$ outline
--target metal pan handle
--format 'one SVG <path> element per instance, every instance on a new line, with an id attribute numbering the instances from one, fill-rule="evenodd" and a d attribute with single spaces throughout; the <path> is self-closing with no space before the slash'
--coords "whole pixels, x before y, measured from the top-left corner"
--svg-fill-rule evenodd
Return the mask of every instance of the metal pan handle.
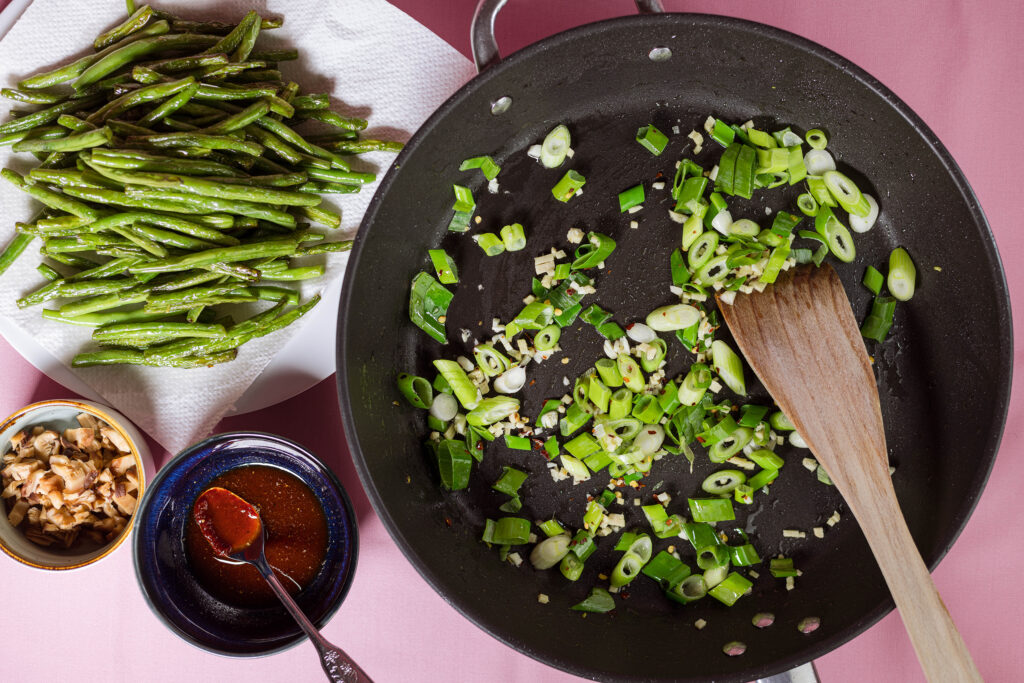
<path id="1" fill-rule="evenodd" d="M 471 45 L 473 57 L 478 73 L 501 62 L 501 58 L 494 31 L 495 20 L 499 11 L 506 4 L 507 0 L 480 0 L 475 11 L 471 27 Z M 661 0 L 634 0 L 639 13 L 644 14 L 660 13 L 664 11 Z"/>
<path id="2" fill-rule="evenodd" d="M 768 677 L 768 678 L 759 679 L 754 683 L 819 683 L 817 672 L 811 661 L 785 672 Z"/>

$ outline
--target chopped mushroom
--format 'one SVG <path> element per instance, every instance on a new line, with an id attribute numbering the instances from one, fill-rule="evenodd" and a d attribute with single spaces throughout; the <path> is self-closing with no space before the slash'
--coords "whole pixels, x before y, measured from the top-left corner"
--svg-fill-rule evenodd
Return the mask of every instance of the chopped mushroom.
<path id="1" fill-rule="evenodd" d="M 131 447 L 124 435 L 92 415 L 83 413 L 77 416 L 79 427 L 66 429 L 61 433 L 40 425 L 20 431 L 11 438 L 9 451 L 2 454 L 0 474 L 0 496 L 5 500 L 9 523 L 23 530 L 27 539 L 42 546 L 57 545 L 68 549 L 82 538 L 98 544 L 110 542 L 126 527 L 138 504 L 139 474 Z"/>

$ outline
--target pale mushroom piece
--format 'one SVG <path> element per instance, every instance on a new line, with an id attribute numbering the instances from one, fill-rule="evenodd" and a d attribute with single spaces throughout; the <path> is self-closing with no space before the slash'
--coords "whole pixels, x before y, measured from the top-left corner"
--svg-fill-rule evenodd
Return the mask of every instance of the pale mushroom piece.
<path id="1" fill-rule="evenodd" d="M 33 459 L 31 460 L 22 460 L 9 465 L 0 473 L 5 478 L 10 478 L 17 481 L 22 481 L 28 478 L 31 473 L 36 470 L 42 469 L 43 463 L 38 460 Z"/>
<path id="2" fill-rule="evenodd" d="M 75 518 L 66 507 L 54 508 L 47 509 L 44 516 L 60 530 L 68 530 L 74 527 Z"/>
<path id="3" fill-rule="evenodd" d="M 42 514 L 42 509 L 38 506 L 31 506 L 28 510 L 26 515 L 29 525 L 34 526 L 38 526 L 41 524 Z"/>
<path id="4" fill-rule="evenodd" d="M 54 544 L 54 538 L 34 527 L 31 527 L 25 530 L 25 535 L 27 539 L 41 546 L 48 546 Z"/>
<path id="5" fill-rule="evenodd" d="M 114 475 L 109 467 L 104 467 L 98 476 L 96 480 L 102 483 L 108 482 L 111 483 L 114 481 Z"/>
<path id="6" fill-rule="evenodd" d="M 20 498 L 14 505 L 8 514 L 8 521 L 12 526 L 17 527 L 23 520 L 30 507 L 29 501 Z"/>
<path id="7" fill-rule="evenodd" d="M 20 490 L 24 483 L 24 481 L 19 481 L 11 480 L 0 494 L 0 497 L 5 498 L 16 497 L 20 497 Z"/>
<path id="8" fill-rule="evenodd" d="M 114 501 L 117 507 L 126 515 L 132 515 L 136 508 L 138 500 L 127 492 L 122 495 L 118 495 L 114 497 Z"/>
<path id="9" fill-rule="evenodd" d="M 77 415 L 77 420 L 82 427 L 95 429 L 102 426 L 104 424 L 94 416 L 84 412 Z"/>
<path id="10" fill-rule="evenodd" d="M 78 491 L 85 487 L 85 483 L 88 476 L 88 471 L 83 463 L 77 460 L 72 460 L 63 455 L 53 455 L 50 459 L 50 469 L 63 479 L 63 489 L 70 491 Z"/>
<path id="11" fill-rule="evenodd" d="M 135 463 L 133 455 L 125 455 L 113 459 L 109 465 L 112 472 L 116 475 L 124 475 Z"/>
<path id="12" fill-rule="evenodd" d="M 20 495 L 25 498 L 31 498 L 37 495 L 38 488 L 41 480 L 47 473 L 46 471 L 40 468 L 32 472 L 23 482 Z"/>
<path id="13" fill-rule="evenodd" d="M 60 452 L 61 445 L 60 440 L 60 435 L 53 431 L 49 430 L 45 430 L 34 438 L 33 445 L 38 455 L 47 461 L 50 456 Z"/>
<path id="14" fill-rule="evenodd" d="M 127 471 L 125 476 L 127 481 L 126 488 L 127 492 L 132 492 L 138 490 L 139 484 L 136 468 L 133 467 Z"/>
<path id="15" fill-rule="evenodd" d="M 23 430 L 11 437 L 10 441 L 12 450 L 17 450 L 22 447 L 22 445 L 30 440 L 30 435 Z"/>

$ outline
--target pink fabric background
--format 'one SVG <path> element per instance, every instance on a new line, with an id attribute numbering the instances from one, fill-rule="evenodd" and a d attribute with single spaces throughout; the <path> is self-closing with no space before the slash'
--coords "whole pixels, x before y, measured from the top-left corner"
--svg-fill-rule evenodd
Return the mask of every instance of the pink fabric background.
<path id="1" fill-rule="evenodd" d="M 1024 236 L 1019 227 L 1020 120 L 1024 107 L 1024 60 L 1019 44 L 1024 25 L 1024 7 L 1019 0 L 937 0 L 840 2 L 664 0 L 668 10 L 725 13 L 770 24 L 809 37 L 853 60 L 896 92 L 928 123 L 959 163 L 980 198 L 998 241 L 1015 303 L 1024 302 Z M 566 681 L 573 678 L 530 660 L 482 633 L 436 595 L 403 558 L 371 509 L 351 465 L 342 436 L 332 378 L 293 399 L 267 410 L 225 420 L 216 431 L 252 428 L 272 430 L 303 442 L 331 464 L 348 488 L 360 520 L 360 559 L 352 590 L 325 635 L 345 647 L 377 681 Z M 68 575 L 31 571 L 0 557 L 0 589 L 4 614 L 0 645 L 5 680 L 161 681 L 246 679 L 254 681 L 323 680 L 312 649 L 307 643 L 279 656 L 252 661 L 228 659 L 206 654 L 177 639 L 149 612 L 136 586 L 128 547 L 95 567 Z M 1024 670 L 1024 648 L 1020 648 L 1024 525 L 1016 499 L 1023 480 L 1024 418 L 1018 390 L 1014 398 L 1001 451 L 986 492 L 961 538 L 935 573 L 935 579 L 986 681 L 1020 681 Z M 823 680 L 830 683 L 923 681 L 902 625 L 893 613 L 857 639 L 816 662 Z M 574 25 L 633 12 L 629 0 L 513 0 L 498 19 L 499 44 L 506 53 Z M 0 339 L 1 415 L 7 415 L 27 403 L 70 393 L 35 370 Z M 476 0 L 392 0 L 465 54 L 469 51 L 468 28 Z M 154 447 L 158 464 L 170 456 Z"/>

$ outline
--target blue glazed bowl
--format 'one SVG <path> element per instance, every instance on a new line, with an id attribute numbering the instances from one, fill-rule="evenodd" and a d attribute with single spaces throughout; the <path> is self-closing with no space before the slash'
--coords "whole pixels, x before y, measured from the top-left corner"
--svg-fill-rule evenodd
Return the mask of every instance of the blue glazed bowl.
<path id="1" fill-rule="evenodd" d="M 327 519 L 328 543 L 326 558 L 314 581 L 296 596 L 297 603 L 316 625 L 322 627 L 338 609 L 350 586 L 357 559 L 356 519 L 349 500 L 337 478 L 325 465 L 301 446 L 282 437 L 256 432 L 235 432 L 216 435 L 184 450 L 163 467 L 148 487 L 135 517 L 134 560 L 136 575 L 145 598 L 156 615 L 177 635 L 201 648 L 227 656 L 260 656 L 287 650 L 305 637 L 283 607 L 242 608 L 224 603 L 207 592 L 191 573 L 184 544 L 186 525 L 195 499 L 217 476 L 229 470 L 248 465 L 264 465 L 282 468 L 304 482 L 319 499 Z"/>

